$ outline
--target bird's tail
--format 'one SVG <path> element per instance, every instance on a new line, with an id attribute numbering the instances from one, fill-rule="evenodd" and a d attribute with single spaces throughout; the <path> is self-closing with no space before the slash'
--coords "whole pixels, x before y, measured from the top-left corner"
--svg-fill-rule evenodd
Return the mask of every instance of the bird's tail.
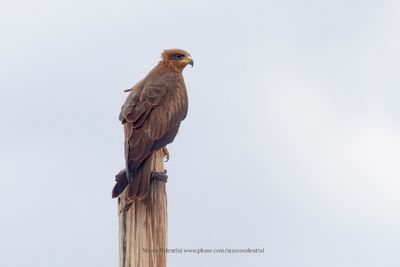
<path id="1" fill-rule="evenodd" d="M 127 187 L 127 197 L 131 200 L 139 200 L 148 203 L 150 202 L 149 195 L 150 182 L 151 174 L 151 161 L 149 156 L 141 165 L 139 169 L 131 175 L 125 170 L 120 171 L 116 176 L 116 184 L 113 189 L 112 194 L 112 198 L 118 197 Z M 128 182 L 128 174 L 130 177 L 130 182 Z"/>
<path id="2" fill-rule="evenodd" d="M 126 169 L 122 170 L 116 175 L 116 183 L 112 191 L 112 198 L 115 198 L 119 196 L 124 190 L 128 184 L 128 179 L 126 173 Z"/>

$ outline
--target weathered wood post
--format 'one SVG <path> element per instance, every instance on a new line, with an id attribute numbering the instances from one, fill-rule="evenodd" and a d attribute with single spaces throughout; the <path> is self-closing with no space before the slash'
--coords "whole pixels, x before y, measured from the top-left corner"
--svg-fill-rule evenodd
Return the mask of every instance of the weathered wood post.
<path id="1" fill-rule="evenodd" d="M 120 259 L 119 264 L 120 267 L 166 267 L 167 229 L 167 198 L 165 185 L 167 176 L 165 174 L 163 152 L 160 150 L 153 153 L 151 157 L 152 171 L 153 171 L 150 188 L 151 202 L 148 206 L 139 201 L 135 202 L 129 199 L 126 195 L 126 190 L 122 193 L 118 199 L 119 237 L 119 255 Z"/>

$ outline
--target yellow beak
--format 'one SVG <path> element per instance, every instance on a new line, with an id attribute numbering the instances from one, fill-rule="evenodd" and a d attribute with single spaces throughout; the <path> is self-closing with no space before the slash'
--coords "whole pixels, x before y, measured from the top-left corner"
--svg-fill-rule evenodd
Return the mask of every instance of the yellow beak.
<path id="1" fill-rule="evenodd" d="M 185 59 L 185 63 L 191 65 L 193 67 L 194 66 L 194 62 L 191 56 L 189 56 Z"/>

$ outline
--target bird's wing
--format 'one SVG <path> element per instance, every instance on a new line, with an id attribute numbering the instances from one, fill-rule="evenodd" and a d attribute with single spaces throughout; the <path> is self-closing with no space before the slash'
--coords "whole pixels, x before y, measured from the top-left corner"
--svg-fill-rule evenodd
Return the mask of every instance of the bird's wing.
<path id="1" fill-rule="evenodd" d="M 178 88 L 173 88 L 174 92 L 168 90 L 162 101 L 157 107 L 155 107 L 148 118 L 148 122 L 144 126 L 149 137 L 154 140 L 158 140 L 164 136 L 168 132 L 172 129 L 178 126 L 181 122 L 186 117 L 188 106 L 188 102 L 186 93 L 186 89 L 184 87 L 184 84 L 179 85 L 173 85 Z"/>
<path id="2" fill-rule="evenodd" d="M 123 106 L 122 106 L 119 118 L 122 123 L 131 122 L 135 128 L 142 126 L 144 121 L 154 106 L 158 105 L 165 93 L 167 89 L 165 86 L 149 83 L 151 84 L 144 84 L 143 79 L 129 91 L 131 91 L 128 96 Z"/>
<path id="3" fill-rule="evenodd" d="M 120 119 L 125 125 L 125 154 L 128 168 L 131 172 L 135 172 L 140 165 L 151 153 L 154 142 L 161 138 L 173 128 L 177 126 L 185 118 L 187 111 L 187 98 L 184 87 L 177 91 L 178 85 L 173 77 L 167 75 L 146 83 L 133 88 L 124 105 L 121 110 Z"/>
<path id="4" fill-rule="evenodd" d="M 188 103 L 185 86 L 182 78 L 175 73 L 170 73 L 163 75 L 148 76 L 148 78 L 138 83 L 131 91 L 121 110 L 120 119 L 124 125 L 125 135 L 126 183 L 129 189 L 129 197 L 140 199 L 144 198 L 148 192 L 149 188 L 151 167 L 147 160 L 152 152 L 172 142 L 178 130 L 180 123 L 186 116 Z M 121 187 L 117 186 L 113 192 L 113 196 L 119 195 L 126 186 Z"/>

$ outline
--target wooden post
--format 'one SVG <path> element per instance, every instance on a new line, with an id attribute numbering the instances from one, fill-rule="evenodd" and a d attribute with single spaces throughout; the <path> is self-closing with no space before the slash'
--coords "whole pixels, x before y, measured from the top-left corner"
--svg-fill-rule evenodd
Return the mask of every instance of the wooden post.
<path id="1" fill-rule="evenodd" d="M 120 267 L 166 267 L 167 229 L 167 198 L 165 185 L 165 181 L 157 179 L 152 179 L 150 187 L 151 200 L 151 204 L 147 206 L 140 201 L 134 202 L 127 199 L 126 192 L 127 190 L 122 193 L 118 200 L 119 234 L 119 247 Z M 153 172 L 164 173 L 164 165 L 163 152 L 160 150 L 153 153 L 151 157 Z"/>

